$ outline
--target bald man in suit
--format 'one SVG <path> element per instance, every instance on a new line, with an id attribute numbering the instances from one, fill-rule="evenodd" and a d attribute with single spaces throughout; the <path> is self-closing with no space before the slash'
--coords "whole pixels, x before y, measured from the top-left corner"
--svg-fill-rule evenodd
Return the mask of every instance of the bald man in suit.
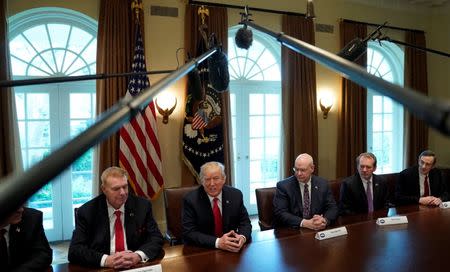
<path id="1" fill-rule="evenodd" d="M 316 230 L 320 230 L 324 229 L 334 221 L 335 221 L 338 215 L 338 208 L 334 199 L 328 183 L 325 179 L 312 175 L 314 168 L 313 158 L 308 154 L 304 153 L 299 155 L 295 160 L 295 164 L 293 169 L 294 175 L 277 183 L 277 187 L 273 202 L 274 207 L 275 227 L 281 227 L 306 228 Z"/>

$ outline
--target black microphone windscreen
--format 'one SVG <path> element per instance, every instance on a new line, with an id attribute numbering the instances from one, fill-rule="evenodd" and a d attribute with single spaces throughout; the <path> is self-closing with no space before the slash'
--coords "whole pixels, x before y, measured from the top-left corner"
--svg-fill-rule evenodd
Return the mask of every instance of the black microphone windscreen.
<path id="1" fill-rule="evenodd" d="M 350 61 L 354 61 L 358 59 L 361 55 L 365 53 L 367 47 L 366 42 L 363 41 L 359 38 L 355 38 L 342 49 L 337 55 Z"/>
<path id="2" fill-rule="evenodd" d="M 192 94 L 192 95 L 195 100 L 199 100 L 199 101 L 203 99 L 202 95 L 202 91 L 200 75 L 198 69 L 193 69 L 192 71 L 188 73 L 188 93 Z"/>
<path id="3" fill-rule="evenodd" d="M 229 82 L 229 78 L 228 63 L 227 57 L 220 49 L 214 53 L 208 60 L 209 80 L 212 86 L 216 91 L 220 92 L 224 91 L 228 88 Z"/>
<path id="4" fill-rule="evenodd" d="M 252 44 L 253 39 L 253 35 L 252 31 L 245 26 L 244 27 L 239 29 L 236 34 L 235 39 L 236 46 L 243 49 L 248 49 Z"/>

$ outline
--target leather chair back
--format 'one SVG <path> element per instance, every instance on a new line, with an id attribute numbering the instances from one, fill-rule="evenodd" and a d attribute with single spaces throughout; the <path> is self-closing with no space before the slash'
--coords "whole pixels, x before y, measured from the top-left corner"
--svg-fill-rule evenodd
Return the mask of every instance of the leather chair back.
<path id="1" fill-rule="evenodd" d="M 165 207 L 166 221 L 167 229 L 165 237 L 168 241 L 170 245 L 176 245 L 182 243 L 182 221 L 181 223 L 182 213 L 183 199 L 186 194 L 198 188 L 198 186 L 193 186 L 191 187 L 186 187 L 170 188 L 164 189 Z"/>
<path id="2" fill-rule="evenodd" d="M 276 191 L 276 187 L 271 187 L 267 188 L 263 188 L 255 189 L 256 198 L 257 202 L 258 213 L 259 221 L 258 221 L 261 231 L 268 230 L 273 228 L 273 199 Z"/>

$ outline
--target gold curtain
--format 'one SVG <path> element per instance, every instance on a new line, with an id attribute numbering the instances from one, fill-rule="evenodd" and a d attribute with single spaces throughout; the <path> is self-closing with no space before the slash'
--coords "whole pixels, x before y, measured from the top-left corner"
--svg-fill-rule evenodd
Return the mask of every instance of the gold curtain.
<path id="1" fill-rule="evenodd" d="M 224 163 L 227 179 L 227 184 L 231 186 L 233 178 L 232 172 L 231 153 L 232 155 L 231 126 L 230 103 L 229 91 L 221 92 L 222 112 L 223 144 L 224 146 Z M 228 17 L 226 8 L 218 7 L 209 7 L 208 5 L 209 15 L 205 17 L 205 23 L 208 27 L 207 34 L 215 33 L 217 39 L 222 45 L 224 53 L 226 53 L 228 48 Z M 186 6 L 185 19 L 185 49 L 192 57 L 195 52 L 200 36 L 199 27 L 201 23 L 199 18 L 198 11 L 199 6 L 187 4 Z M 187 167 L 183 167 L 183 178 L 186 174 L 190 173 Z M 182 185 L 191 185 L 184 182 Z"/>
<path id="2" fill-rule="evenodd" d="M 302 153 L 308 153 L 314 158 L 316 167 L 316 173 L 318 173 L 318 129 L 317 110 L 315 62 L 283 46 L 282 51 L 282 65 L 281 69 L 282 77 L 282 97 L 283 119 L 284 143 L 284 171 L 283 176 L 286 177 L 292 174 L 291 170 L 296 156 Z M 282 24 L 282 30 L 285 34 L 314 45 L 315 43 L 314 25 L 312 19 L 308 19 L 299 16 L 283 15 Z"/>
<path id="3" fill-rule="evenodd" d="M 98 27 L 97 60 L 97 74 L 109 74 L 130 72 L 132 60 L 134 44 L 135 22 L 135 15 L 131 8 L 132 0 L 101 0 Z M 127 83 L 127 77 L 117 77 L 97 81 L 96 105 L 98 115 L 110 108 L 126 95 Z M 96 173 L 99 177 L 103 170 L 110 166 L 118 166 L 119 142 L 119 134 L 118 132 L 100 143 L 97 150 L 97 158 Z M 143 13 L 141 10 L 140 17 L 141 22 L 143 22 Z"/>
<path id="4" fill-rule="evenodd" d="M 347 79 L 342 78 L 342 90 L 341 101 L 338 113 L 338 130 L 336 174 L 337 178 L 346 177 L 352 175 L 356 170 L 356 166 L 354 162 L 356 157 L 367 149 L 367 89 L 366 89 Z M 367 26 L 364 24 L 351 23 L 340 21 L 340 39 L 342 48 L 352 40 L 357 37 L 364 39 L 367 34 Z M 365 53 L 355 62 L 360 65 L 366 67 L 367 58 Z"/>
<path id="5" fill-rule="evenodd" d="M 412 88 L 423 94 L 428 95 L 427 70 L 427 59 L 426 52 L 410 47 L 405 47 L 405 78 L 405 86 Z M 428 127 L 424 121 L 418 119 L 411 115 L 410 114 L 407 138 L 407 166 L 411 166 L 417 164 L 417 158 L 420 153 L 428 147 Z M 410 31 L 405 32 L 405 43 L 416 45 L 422 47 L 426 47 L 425 32 Z"/>
<path id="6" fill-rule="evenodd" d="M 18 136 L 18 132 L 17 119 L 15 105 L 14 93 L 11 88 L 0 88 L 0 152 L 0 178 L 22 169 L 19 137 Z M 10 80 L 10 71 L 8 37 L 7 14 L 7 0 L 0 0 L 0 59 L 4 61 L 0 67 L 0 80 Z"/>

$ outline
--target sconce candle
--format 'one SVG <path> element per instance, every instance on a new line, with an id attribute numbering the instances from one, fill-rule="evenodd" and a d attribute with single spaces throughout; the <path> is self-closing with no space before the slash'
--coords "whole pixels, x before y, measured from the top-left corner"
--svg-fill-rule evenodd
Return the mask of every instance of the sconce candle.
<path id="1" fill-rule="evenodd" d="M 166 124 L 168 123 L 168 118 L 170 114 L 172 114 L 177 104 L 177 100 L 175 96 L 172 94 L 168 92 L 164 92 L 157 96 L 155 100 L 155 104 L 158 111 L 162 116 L 163 118 L 163 123 Z"/>

